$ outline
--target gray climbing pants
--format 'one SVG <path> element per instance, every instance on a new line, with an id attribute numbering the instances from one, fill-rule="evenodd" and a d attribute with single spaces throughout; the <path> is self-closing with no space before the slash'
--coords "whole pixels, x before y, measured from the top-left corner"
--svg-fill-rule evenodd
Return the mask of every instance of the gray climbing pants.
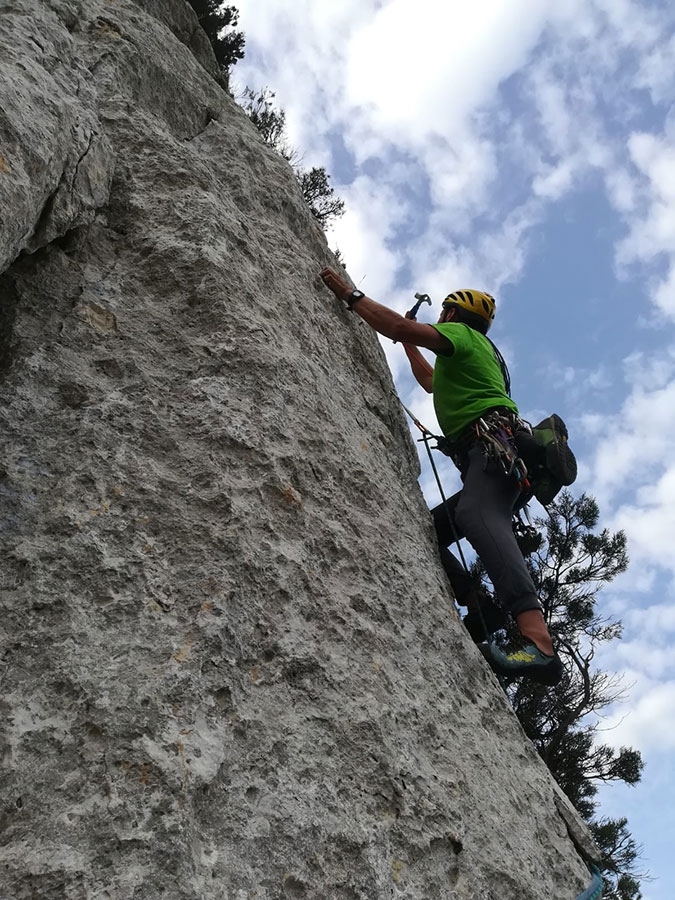
<path id="1" fill-rule="evenodd" d="M 514 617 L 527 610 L 541 609 L 534 585 L 512 528 L 512 514 L 520 493 L 515 478 L 507 476 L 496 463 L 490 461 L 486 464 L 485 449 L 478 442 L 468 450 L 462 472 L 463 489 L 432 510 L 441 552 L 441 558 L 458 600 L 462 604 L 462 594 L 470 589 L 470 581 L 463 567 L 447 548 L 456 538 L 466 537 L 481 560 L 493 585 L 496 599 L 500 605 Z"/>

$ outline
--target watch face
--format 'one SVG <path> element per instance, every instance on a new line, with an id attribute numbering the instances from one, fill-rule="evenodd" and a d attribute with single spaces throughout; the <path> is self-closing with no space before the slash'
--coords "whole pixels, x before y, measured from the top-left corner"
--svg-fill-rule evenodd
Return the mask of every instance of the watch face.
<path id="1" fill-rule="evenodd" d="M 353 300 L 362 299 L 365 295 L 362 291 L 358 290 L 354 290 L 350 295 Z"/>

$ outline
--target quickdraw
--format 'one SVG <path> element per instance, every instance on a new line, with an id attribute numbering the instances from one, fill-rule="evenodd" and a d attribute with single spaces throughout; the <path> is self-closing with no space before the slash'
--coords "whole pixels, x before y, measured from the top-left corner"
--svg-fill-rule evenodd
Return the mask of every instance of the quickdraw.
<path id="1" fill-rule="evenodd" d="M 520 549 L 524 557 L 528 557 L 539 549 L 543 542 L 543 535 L 532 525 L 526 504 L 523 508 L 514 512 L 512 525 L 515 536 Z M 528 520 L 527 523 L 523 521 L 521 513 L 524 512 Z"/>
<path id="2" fill-rule="evenodd" d="M 527 467 L 518 454 L 514 441 L 514 427 L 529 429 L 528 424 L 514 416 L 497 411 L 493 411 L 478 419 L 474 425 L 477 440 L 483 443 L 487 450 L 488 457 L 501 465 L 506 475 L 516 477 L 521 493 L 527 493 L 531 491 L 531 484 L 529 480 Z"/>

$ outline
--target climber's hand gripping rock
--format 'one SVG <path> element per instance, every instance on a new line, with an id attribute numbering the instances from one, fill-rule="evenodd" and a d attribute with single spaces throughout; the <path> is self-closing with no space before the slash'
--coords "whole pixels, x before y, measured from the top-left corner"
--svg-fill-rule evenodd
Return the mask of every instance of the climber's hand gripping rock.
<path id="1" fill-rule="evenodd" d="M 330 267 L 325 267 L 319 274 L 324 283 L 335 295 L 338 299 L 347 300 L 354 289 L 349 283 Z"/>

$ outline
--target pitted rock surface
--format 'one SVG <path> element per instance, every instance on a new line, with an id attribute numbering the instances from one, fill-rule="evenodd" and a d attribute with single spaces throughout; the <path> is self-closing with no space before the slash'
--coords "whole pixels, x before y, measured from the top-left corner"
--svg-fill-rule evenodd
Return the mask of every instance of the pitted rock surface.
<path id="1" fill-rule="evenodd" d="M 264 146 L 250 122 L 218 83 L 215 60 L 191 9 L 183 0 L 6 0 L 0 11 L 0 606 L 2 743 L 1 900 L 280 900 L 284 898 L 446 900 L 575 899 L 589 877 L 556 805 L 557 790 L 519 726 L 499 686 L 456 618 L 417 478 L 417 458 L 377 338 L 326 291 L 316 273 L 333 259 L 286 162 Z"/>

